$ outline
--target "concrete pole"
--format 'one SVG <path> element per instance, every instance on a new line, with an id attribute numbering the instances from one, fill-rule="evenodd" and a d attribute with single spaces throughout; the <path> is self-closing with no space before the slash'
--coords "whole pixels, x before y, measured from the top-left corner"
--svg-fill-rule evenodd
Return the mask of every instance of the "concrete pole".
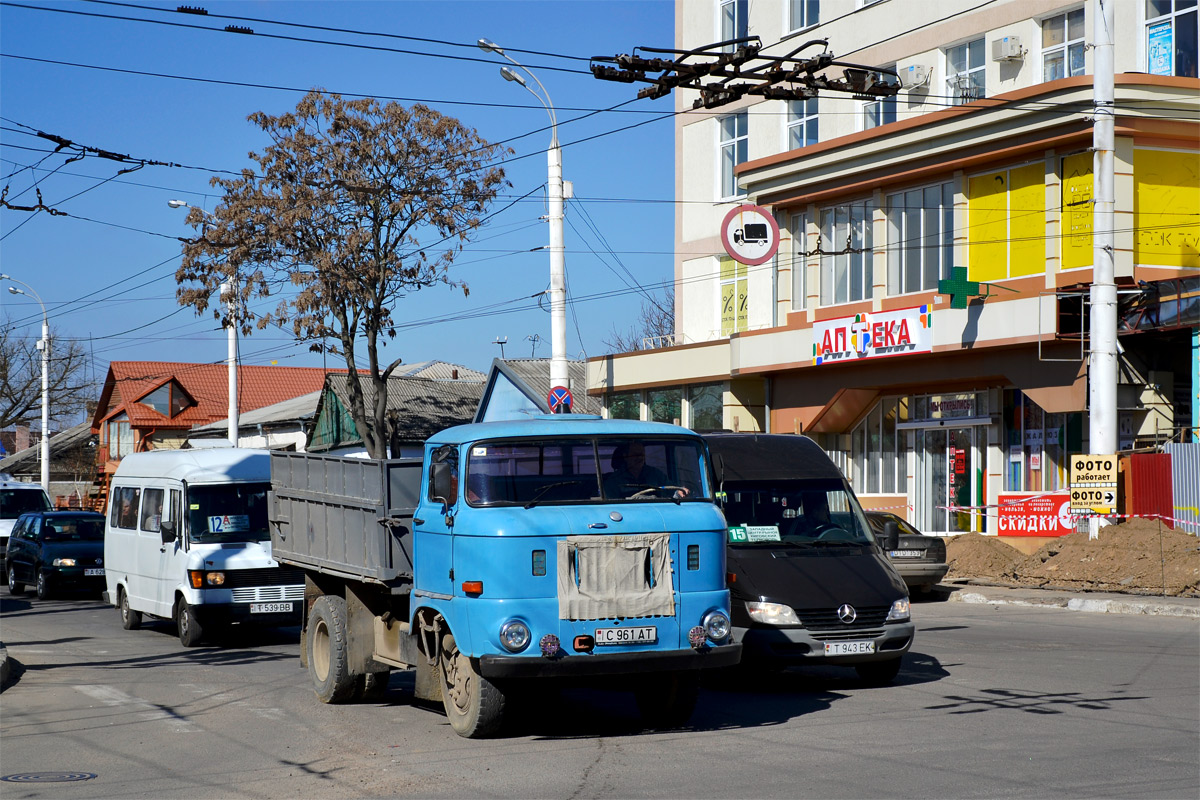
<path id="1" fill-rule="evenodd" d="M 1094 205 L 1093 228 L 1094 252 L 1093 275 L 1090 291 L 1089 426 L 1089 454 L 1110 455 L 1117 453 L 1117 294 L 1115 280 L 1114 236 L 1115 80 L 1113 32 L 1115 21 L 1114 8 L 1116 0 L 1097 0 L 1094 24 L 1093 152 Z M 1107 522 L 1097 516 L 1089 519 L 1089 538 L 1097 538 L 1099 528 Z"/>
<path id="2" fill-rule="evenodd" d="M 49 434 L 49 369 L 51 340 L 49 335 L 48 316 L 45 305 L 38 294 L 29 285 L 0 272 L 0 280 L 7 280 L 24 286 L 28 291 L 22 290 L 12 286 L 7 287 L 10 293 L 23 295 L 34 298 L 41 308 L 43 313 L 41 337 L 36 346 L 41 353 L 41 375 L 42 403 L 41 426 L 42 434 L 40 451 L 41 455 L 40 480 L 42 487 L 49 496 L 50 449 Z"/>
<path id="3" fill-rule="evenodd" d="M 552 346 L 550 373 L 550 386 L 569 388 L 569 375 L 566 354 L 565 278 L 564 217 L 563 206 L 564 202 L 561 155 L 556 133 L 548 153 L 549 206 L 550 286 L 551 334 Z"/>
<path id="4" fill-rule="evenodd" d="M 233 447 L 238 446 L 239 414 L 237 388 L 237 323 L 234 315 L 235 307 L 235 300 L 234 296 L 235 284 L 232 277 L 222 284 L 222 291 L 225 295 L 227 304 L 227 313 L 229 320 L 227 327 L 228 341 L 228 353 L 227 357 L 228 369 L 228 431 L 227 435 Z"/>

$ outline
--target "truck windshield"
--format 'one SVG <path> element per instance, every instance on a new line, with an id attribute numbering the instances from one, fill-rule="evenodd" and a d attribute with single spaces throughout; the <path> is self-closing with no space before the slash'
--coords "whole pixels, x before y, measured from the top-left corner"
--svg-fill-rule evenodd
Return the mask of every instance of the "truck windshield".
<path id="1" fill-rule="evenodd" d="M 525 506 L 613 501 L 712 501 L 703 465 L 703 447 L 692 438 L 576 437 L 553 440 L 480 442 L 469 447 L 466 482 L 467 502 L 473 506 L 512 505 Z"/>
<path id="2" fill-rule="evenodd" d="M 761 546 L 777 546 L 781 543 L 803 544 L 830 543 L 871 544 L 874 539 L 856 498 L 839 483 L 822 481 L 790 486 L 767 486 L 727 489 L 723 509 L 729 527 L 728 538 L 730 545 Z"/>
<path id="3" fill-rule="evenodd" d="M 270 539 L 267 517 L 267 493 L 270 487 L 269 483 L 249 483 L 245 484 L 202 485 L 188 487 L 188 528 L 190 540 L 196 543 L 265 541 Z"/>

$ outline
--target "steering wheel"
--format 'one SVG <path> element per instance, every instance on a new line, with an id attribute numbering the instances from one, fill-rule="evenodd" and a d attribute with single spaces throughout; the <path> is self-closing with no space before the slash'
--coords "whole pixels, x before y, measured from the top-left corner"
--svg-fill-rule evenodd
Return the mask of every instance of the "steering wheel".
<path id="1" fill-rule="evenodd" d="M 664 485 L 662 486 L 652 486 L 630 495 L 630 499 L 651 495 L 649 494 L 668 490 L 688 492 L 687 487 L 672 485 Z"/>
<path id="2" fill-rule="evenodd" d="M 852 534 L 844 529 L 832 523 L 825 523 L 817 528 L 815 532 L 815 538 L 819 540 L 830 540 L 838 538 L 843 538 L 850 541 Z"/>

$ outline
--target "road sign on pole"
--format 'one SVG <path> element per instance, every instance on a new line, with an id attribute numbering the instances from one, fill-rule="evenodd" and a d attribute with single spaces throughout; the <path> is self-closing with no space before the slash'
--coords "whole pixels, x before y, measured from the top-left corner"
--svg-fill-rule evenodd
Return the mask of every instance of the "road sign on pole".
<path id="1" fill-rule="evenodd" d="M 573 398 L 570 392 L 566 387 L 560 386 L 556 386 L 551 389 L 547 398 L 551 412 L 556 414 L 563 413 L 570 413 L 573 402 Z"/>
<path id="2" fill-rule="evenodd" d="M 1077 454 L 1071 457 L 1069 481 L 1072 511 L 1106 515 L 1115 513 L 1117 509 L 1116 495 L 1117 491 L 1118 460 L 1116 455 Z"/>
<path id="3" fill-rule="evenodd" d="M 751 266 L 760 265 L 770 260 L 778 250 L 780 238 L 778 225 L 769 211 L 761 207 L 749 204 L 742 204 L 730 210 L 724 218 L 720 232 L 726 252 L 738 262 Z"/>

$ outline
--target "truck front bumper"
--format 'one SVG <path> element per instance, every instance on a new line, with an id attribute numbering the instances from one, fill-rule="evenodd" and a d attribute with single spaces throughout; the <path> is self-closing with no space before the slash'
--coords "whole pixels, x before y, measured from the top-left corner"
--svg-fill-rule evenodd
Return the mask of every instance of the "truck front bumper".
<path id="1" fill-rule="evenodd" d="M 663 672 L 726 667 L 738 664 L 743 646 L 737 643 L 706 647 L 701 650 L 690 649 L 684 650 L 562 655 L 556 657 L 484 655 L 479 658 L 479 671 L 482 676 L 489 679 L 612 675 L 649 672 Z"/>

